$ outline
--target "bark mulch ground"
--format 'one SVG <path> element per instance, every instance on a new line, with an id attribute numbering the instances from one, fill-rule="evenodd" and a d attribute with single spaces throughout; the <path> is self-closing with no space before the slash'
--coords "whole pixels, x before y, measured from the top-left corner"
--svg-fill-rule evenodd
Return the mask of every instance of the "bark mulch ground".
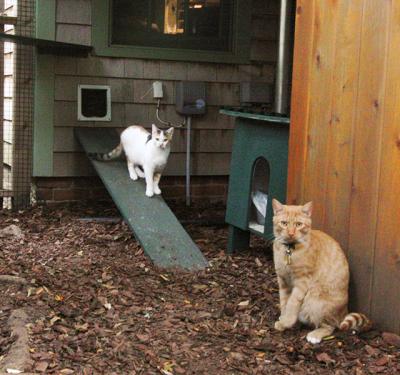
<path id="1" fill-rule="evenodd" d="M 28 284 L 23 287 L 0 283 L 0 359 L 6 355 L 13 340 L 5 322 L 14 309 L 24 307 L 30 318 L 28 326 L 31 358 L 35 362 L 30 372 L 52 374 L 294 374 L 400 374 L 400 360 L 398 336 L 385 335 L 375 330 L 358 336 L 336 333 L 334 338 L 313 347 L 305 341 L 306 329 L 299 327 L 284 333 L 275 332 L 272 325 L 278 316 L 278 293 L 270 249 L 264 241 L 254 238 L 250 250 L 226 257 L 227 228 L 223 223 L 224 207 L 173 207 L 192 237 L 210 261 L 210 269 L 196 273 L 186 273 L 176 270 L 156 269 L 145 256 L 126 225 L 121 221 L 97 222 L 80 220 L 89 217 L 118 217 L 117 211 L 108 203 L 101 205 L 80 205 L 44 206 L 17 213 L 0 212 L 0 229 L 14 223 L 23 231 L 24 238 L 0 238 L 0 274 L 24 277 Z"/>

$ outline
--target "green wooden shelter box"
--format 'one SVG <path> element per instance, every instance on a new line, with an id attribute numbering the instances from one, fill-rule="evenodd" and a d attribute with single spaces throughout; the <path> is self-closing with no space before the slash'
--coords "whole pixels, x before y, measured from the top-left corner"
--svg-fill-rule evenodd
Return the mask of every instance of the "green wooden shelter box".
<path id="1" fill-rule="evenodd" d="M 284 203 L 286 199 L 287 167 L 288 157 L 289 118 L 284 117 L 241 112 L 233 110 L 223 109 L 220 113 L 235 117 L 235 130 L 230 169 L 229 187 L 226 216 L 226 221 L 229 225 L 228 252 L 248 248 L 251 233 L 269 239 L 273 239 L 272 218 L 273 214 L 271 202 L 273 197 Z"/>

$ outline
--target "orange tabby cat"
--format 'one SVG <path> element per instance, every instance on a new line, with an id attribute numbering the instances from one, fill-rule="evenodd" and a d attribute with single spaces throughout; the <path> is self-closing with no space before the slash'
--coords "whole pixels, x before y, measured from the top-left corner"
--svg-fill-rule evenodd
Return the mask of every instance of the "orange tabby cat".
<path id="1" fill-rule="evenodd" d="M 303 206 L 286 206 L 274 199 L 272 202 L 274 214 L 273 220 L 275 240 L 273 246 L 275 268 L 278 278 L 281 314 L 279 320 L 275 322 L 275 329 L 282 331 L 291 327 L 298 321 L 316 328 L 307 334 L 307 341 L 315 344 L 320 342 L 323 338 L 332 334 L 336 327 L 342 330 L 355 330 L 359 331 L 369 329 L 372 323 L 362 314 L 356 313 L 348 314 L 347 308 L 348 298 L 349 268 L 346 258 L 339 244 L 332 238 L 323 232 L 311 229 L 312 202 L 307 203 Z"/>

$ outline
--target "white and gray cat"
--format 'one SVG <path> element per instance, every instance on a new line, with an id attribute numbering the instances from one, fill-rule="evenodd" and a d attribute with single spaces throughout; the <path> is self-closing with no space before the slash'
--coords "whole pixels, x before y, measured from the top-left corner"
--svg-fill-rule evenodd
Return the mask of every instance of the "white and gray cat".
<path id="1" fill-rule="evenodd" d="M 159 183 L 162 173 L 167 163 L 168 157 L 170 153 L 170 144 L 173 136 L 174 128 L 172 127 L 165 131 L 158 128 L 153 123 L 151 133 L 141 126 L 130 126 L 123 131 L 120 136 L 120 144 L 110 152 L 103 154 L 90 154 L 89 156 L 97 160 L 107 161 L 117 158 L 124 152 L 126 156 L 129 175 L 132 180 L 136 180 L 139 178 L 145 178 L 146 184 L 146 196 L 151 197 L 155 194 L 161 194 Z"/>

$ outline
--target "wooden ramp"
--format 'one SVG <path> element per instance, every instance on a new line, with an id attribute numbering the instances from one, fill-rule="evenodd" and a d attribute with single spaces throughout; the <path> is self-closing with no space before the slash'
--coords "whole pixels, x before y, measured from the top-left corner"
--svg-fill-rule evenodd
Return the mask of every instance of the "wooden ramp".
<path id="1" fill-rule="evenodd" d="M 205 268 L 208 264 L 204 256 L 181 225 L 160 195 L 149 198 L 145 195 L 145 184 L 143 180 L 133 181 L 129 178 L 126 163 L 120 160 L 116 161 L 103 162 L 90 160 L 118 208 L 148 257 L 159 267 L 177 267 L 192 270 Z M 114 148 L 119 142 L 119 137 L 115 130 L 102 128 L 75 128 L 75 134 L 86 153 L 101 152 L 107 152 Z"/>

